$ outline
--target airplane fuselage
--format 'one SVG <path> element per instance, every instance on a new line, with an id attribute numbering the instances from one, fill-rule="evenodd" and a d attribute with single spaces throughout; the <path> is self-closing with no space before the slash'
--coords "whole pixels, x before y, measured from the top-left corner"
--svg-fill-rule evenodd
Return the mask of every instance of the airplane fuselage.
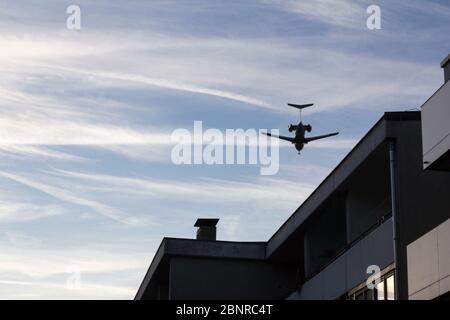
<path id="1" fill-rule="evenodd" d="M 309 125 L 305 125 L 301 122 L 299 122 L 298 125 L 294 126 L 296 127 L 295 134 L 295 139 L 294 144 L 297 151 L 301 151 L 303 149 L 305 142 L 305 132 L 308 131 L 310 132 L 311 130 L 311 126 Z"/>
<path id="2" fill-rule="evenodd" d="M 305 136 L 305 128 L 302 122 L 298 122 L 300 123 L 296 126 L 295 135 L 295 139 L 299 141 L 300 141 L 304 140 Z"/>
<path id="3" fill-rule="evenodd" d="M 305 130 L 304 126 L 303 126 L 302 122 L 299 122 L 295 131 L 295 146 L 296 150 L 300 152 L 303 148 L 304 146 Z"/>

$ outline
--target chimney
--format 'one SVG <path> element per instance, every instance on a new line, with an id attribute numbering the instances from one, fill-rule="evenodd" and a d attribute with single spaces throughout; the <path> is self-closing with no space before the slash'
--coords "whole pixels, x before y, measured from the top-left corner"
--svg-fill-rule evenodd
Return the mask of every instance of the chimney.
<path id="1" fill-rule="evenodd" d="M 198 240 L 209 241 L 216 241 L 216 226 L 219 220 L 220 219 L 212 218 L 199 218 L 194 225 L 194 227 L 198 227 L 196 239 Z"/>
<path id="2" fill-rule="evenodd" d="M 446 82 L 450 80 L 450 54 L 441 62 L 441 66 L 444 70 L 444 75 L 445 81 L 443 82 Z"/>

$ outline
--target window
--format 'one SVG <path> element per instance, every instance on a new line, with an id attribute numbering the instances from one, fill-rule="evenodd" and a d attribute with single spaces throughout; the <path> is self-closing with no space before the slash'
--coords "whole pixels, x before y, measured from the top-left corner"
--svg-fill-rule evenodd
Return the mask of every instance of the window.
<path id="1" fill-rule="evenodd" d="M 387 300 L 395 300 L 395 290 L 394 277 L 392 274 L 391 276 L 387 278 L 386 282 L 387 294 Z"/>
<path id="2" fill-rule="evenodd" d="M 368 290 L 367 292 L 366 290 L 365 297 L 366 299 L 364 300 L 375 300 L 375 290 Z"/>
<path id="3" fill-rule="evenodd" d="M 384 289 L 385 283 L 386 282 L 382 281 L 381 282 L 377 284 L 376 289 L 377 296 L 377 300 L 385 300 L 385 291 Z"/>
<path id="4" fill-rule="evenodd" d="M 376 287 L 376 296 L 377 296 L 376 300 L 395 300 L 395 288 L 394 275 L 390 273 L 382 277 L 380 282 Z"/>
<path id="5" fill-rule="evenodd" d="M 395 284 L 393 272 L 389 272 L 380 278 L 380 282 L 376 286 L 374 289 L 368 289 L 365 283 L 361 285 L 356 289 L 352 290 L 349 295 L 348 293 L 347 299 L 352 300 L 395 300 Z"/>

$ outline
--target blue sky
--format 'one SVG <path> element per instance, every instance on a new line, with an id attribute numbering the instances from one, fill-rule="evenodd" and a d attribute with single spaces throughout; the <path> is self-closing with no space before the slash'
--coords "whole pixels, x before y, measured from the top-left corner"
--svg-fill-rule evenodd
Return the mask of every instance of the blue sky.
<path id="1" fill-rule="evenodd" d="M 193 224 L 197 217 L 220 217 L 218 236 L 221 240 L 266 241 L 312 191 L 385 111 L 417 109 L 444 81 L 439 62 L 449 53 L 450 7 L 446 1 L 326 1 L 265 0 L 243 1 L 50 1 L 10 1 L 0 0 L 0 224 L 0 298 L 75 298 L 132 299 L 163 236 L 194 238 Z M 317 134 L 337 130 L 341 135 L 306 146 L 301 156 L 285 143 L 280 150 L 280 172 L 273 176 L 261 176 L 258 165 L 201 166 L 174 166 L 170 159 L 170 134 L 177 128 L 192 129 L 194 120 L 202 120 L 205 128 L 231 129 L 240 128 L 277 128 L 286 135 L 288 124 L 297 119 L 298 113 L 285 106 L 286 102 L 313 102 L 317 105 L 303 114 Z M 72 31 L 66 28 L 66 8 L 71 4 L 81 5 L 82 30 Z M 382 30 L 368 30 L 366 9 L 371 3 L 381 6 Z M 75 267 L 81 271 L 81 287 L 76 290 L 67 288 L 68 271 Z"/>

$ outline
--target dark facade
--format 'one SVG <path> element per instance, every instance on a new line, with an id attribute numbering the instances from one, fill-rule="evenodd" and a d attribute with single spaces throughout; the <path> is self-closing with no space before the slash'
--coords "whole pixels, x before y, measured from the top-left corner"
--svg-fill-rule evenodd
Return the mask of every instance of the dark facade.
<path id="1" fill-rule="evenodd" d="M 432 298 L 443 296 L 450 290 L 448 270 L 450 263 L 450 257 L 444 252 L 437 253 L 441 259 L 449 259 L 449 263 L 440 266 L 446 271 L 438 276 L 438 280 L 430 278 L 430 285 L 437 286 L 437 294 L 430 294 L 422 289 L 430 286 L 426 283 L 418 285 L 414 278 L 420 279 L 430 267 L 410 262 L 420 255 L 421 245 L 415 243 L 436 229 L 436 238 L 446 245 L 448 238 L 445 227 L 450 216 L 450 171 L 424 170 L 422 143 L 422 125 L 420 112 L 387 112 L 370 130 L 354 148 L 267 242 L 248 243 L 165 238 L 153 260 L 135 299 L 385 299 Z M 381 271 L 380 283 L 373 289 L 369 289 L 366 284 L 371 266 L 377 266 Z M 433 246 L 433 235 L 429 243 Z"/>

